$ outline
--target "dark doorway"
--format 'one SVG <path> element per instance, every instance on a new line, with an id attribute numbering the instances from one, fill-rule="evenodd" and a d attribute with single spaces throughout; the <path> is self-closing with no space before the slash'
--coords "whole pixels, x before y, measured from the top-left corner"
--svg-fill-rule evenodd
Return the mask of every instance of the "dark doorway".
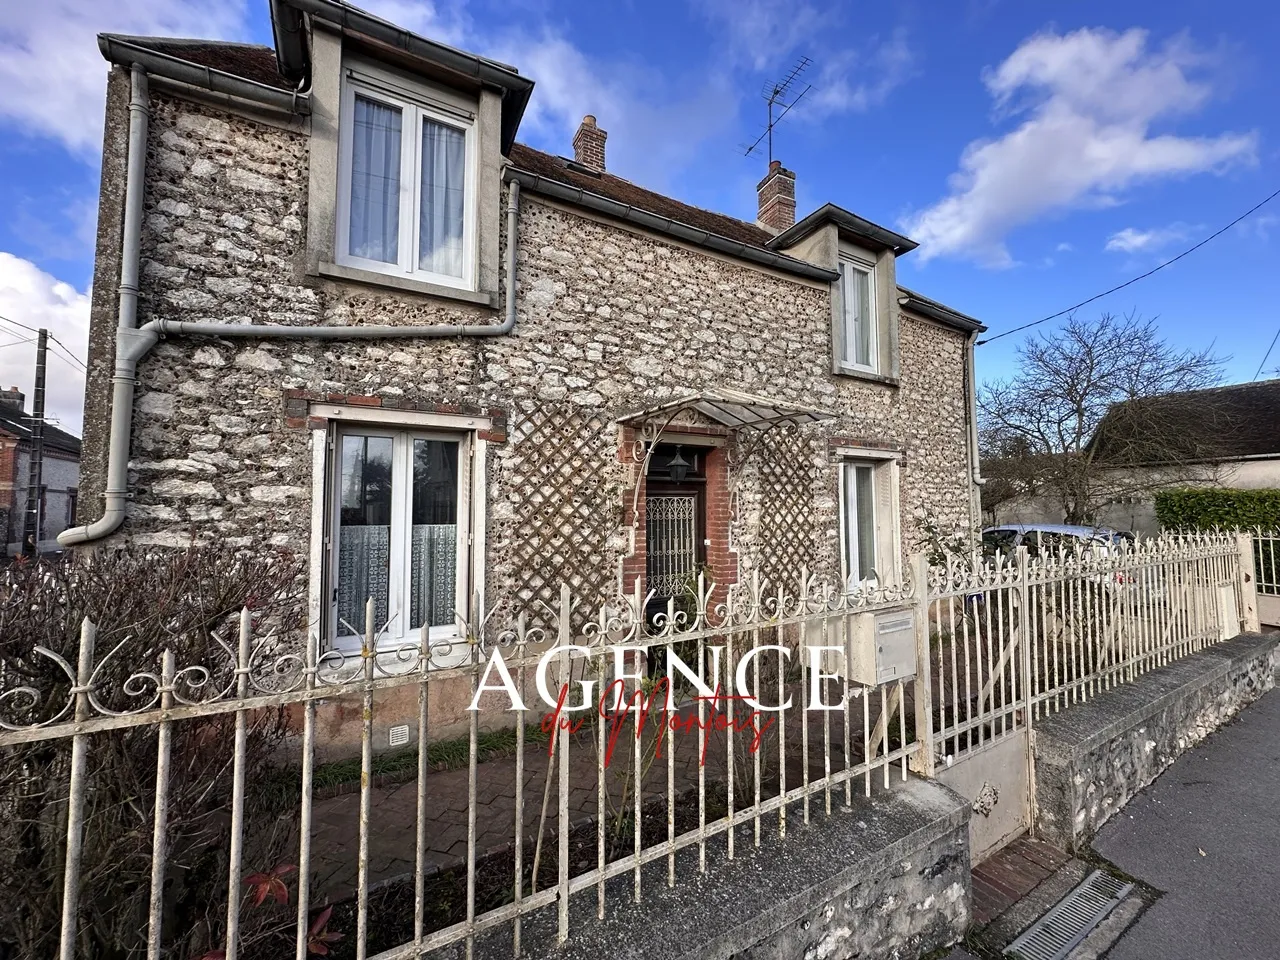
<path id="1" fill-rule="evenodd" d="M 665 609 L 669 598 L 676 598 L 678 607 L 696 581 L 697 572 L 706 561 L 705 540 L 706 454 L 703 448 L 661 443 L 652 453 L 646 478 L 646 563 L 647 589 L 654 594 L 649 611 L 650 615 Z"/>

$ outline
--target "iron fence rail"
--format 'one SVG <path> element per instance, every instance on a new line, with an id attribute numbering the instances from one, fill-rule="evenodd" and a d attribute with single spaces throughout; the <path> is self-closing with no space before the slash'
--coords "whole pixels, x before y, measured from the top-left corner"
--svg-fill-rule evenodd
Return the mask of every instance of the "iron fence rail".
<path id="1" fill-rule="evenodd" d="M 366 960 L 376 917 L 371 916 L 374 765 L 374 732 L 392 692 L 415 689 L 418 762 L 414 811 L 412 939 L 376 954 L 382 960 L 414 956 L 459 943 L 470 958 L 477 935 L 508 925 L 514 956 L 521 951 L 522 921 L 538 910 L 554 910 L 559 940 L 568 938 L 570 898 L 594 889 L 598 917 L 606 915 L 606 882 L 630 874 L 632 899 L 643 898 L 645 865 L 666 860 L 668 886 L 677 884 L 677 852 L 696 847 L 699 872 L 707 870 L 707 842 L 723 835 L 725 855 L 735 857 L 735 842 L 759 845 L 767 829 L 785 839 L 790 817 L 809 822 L 813 805 L 825 811 L 906 775 L 920 746 L 906 712 L 917 691 L 911 678 L 865 687 L 843 670 L 818 684 L 835 708 L 817 719 L 806 709 L 813 668 L 802 653 L 807 636 L 852 658 L 853 617 L 913 602 L 909 583 L 851 595 L 801 572 L 793 589 L 772 588 L 758 578 L 723 590 L 699 577 L 695 590 L 653 618 L 639 589 L 598 605 L 594 621 L 572 627 L 577 601 L 564 586 L 557 609 L 498 618 L 503 611 L 488 611 L 450 640 L 431 639 L 425 627 L 417 643 L 378 650 L 371 599 L 360 651 L 322 650 L 314 637 L 297 650 L 241 610 L 232 636 L 215 635 L 208 659 L 181 664 L 166 650 L 156 663 L 130 663 L 127 639 L 104 653 L 96 648 L 95 625 L 84 620 L 76 664 L 43 647 L 30 654 L 44 669 L 43 681 L 0 675 L 0 750 L 70 742 L 71 760 L 61 794 L 67 802 L 59 957 L 76 957 L 81 908 L 86 796 L 94 789 L 86 759 L 96 740 L 127 729 L 155 732 L 154 788 L 134 801 L 145 812 L 152 848 L 145 945 L 148 958 L 159 958 L 183 931 L 166 929 L 169 794 L 174 727 L 223 717 L 233 721 L 230 803 L 226 812 L 227 861 L 225 919 L 217 940 L 227 960 L 241 958 L 246 875 L 262 866 L 246 847 L 251 813 L 245 801 L 259 772 L 247 769 L 247 740 L 262 711 L 289 709 L 297 736 L 296 916 L 288 938 L 298 960 L 314 947 L 327 892 L 316 885 L 315 777 L 321 708 L 336 697 L 360 702 L 360 781 L 355 811 L 356 879 L 354 898 L 354 956 Z M 475 703 L 494 655 L 499 653 L 517 691 L 526 695 L 544 652 L 562 648 L 555 685 L 596 682 L 597 697 L 619 662 L 613 647 L 644 647 L 647 661 L 632 654 L 622 692 L 632 698 L 654 695 L 654 682 L 638 664 L 659 662 L 672 650 L 691 669 L 670 717 L 685 717 L 685 733 L 649 731 L 637 699 L 629 709 L 592 720 L 575 734 L 553 730 L 549 744 L 528 742 L 525 724 L 540 711 L 524 702 L 513 711 L 515 782 L 508 837 L 513 859 L 506 902 L 487 910 L 478 902 L 477 865 L 491 852 L 478 845 L 478 788 L 486 770 L 479 749 L 481 710 L 467 713 L 465 912 L 462 920 L 433 930 L 427 920 L 428 838 L 438 813 L 432 804 L 433 773 L 424 747 L 432 740 L 431 697 L 445 683 L 463 684 Z M 777 705 L 775 734 L 747 749 L 749 733 L 730 724 L 718 734 L 707 715 L 726 708 L 735 717 L 738 701 L 718 698 L 735 689 L 743 660 L 752 699 Z M 549 750 L 540 808 L 532 818 L 524 790 L 527 766 L 535 750 Z M 576 821 L 569 802 L 575 790 L 594 796 L 593 816 Z M 593 863 L 575 870 L 570 842 L 594 849 Z M 629 821 L 630 841 L 624 851 L 607 832 Z M 544 885 L 539 860 L 554 849 L 554 878 Z M 570 760 L 580 751 L 590 757 L 594 783 Z M 610 764 L 607 748 L 613 722 L 623 729 Z"/>
<path id="2" fill-rule="evenodd" d="M 1252 532 L 1258 593 L 1267 596 L 1280 596 L 1280 531 L 1266 531 L 1259 529 Z"/>
<path id="3" fill-rule="evenodd" d="M 1062 544 L 1033 557 L 1023 548 L 1012 554 L 951 558 L 930 570 L 928 600 L 934 710 L 933 748 L 937 757 L 950 764 L 984 746 L 1025 730 L 1033 719 L 1060 709 L 1240 632 L 1240 546 L 1234 533 L 1163 536 L 1107 547 Z"/>

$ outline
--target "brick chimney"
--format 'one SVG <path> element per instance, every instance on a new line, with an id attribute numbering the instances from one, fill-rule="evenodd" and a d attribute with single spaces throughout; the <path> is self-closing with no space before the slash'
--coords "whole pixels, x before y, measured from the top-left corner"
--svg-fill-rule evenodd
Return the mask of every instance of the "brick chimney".
<path id="1" fill-rule="evenodd" d="M 593 115 L 586 115 L 572 140 L 576 162 L 602 174 L 605 170 L 605 144 L 607 137 L 607 132 L 599 128 Z"/>
<path id="2" fill-rule="evenodd" d="M 15 386 L 5 390 L 0 388 L 0 404 L 16 407 L 20 411 L 24 411 L 25 395 Z"/>
<path id="3" fill-rule="evenodd" d="M 780 233 L 795 224 L 796 212 L 795 189 L 795 176 L 793 172 L 783 168 L 779 160 L 771 160 L 767 175 L 757 184 L 758 202 L 758 213 L 757 224 L 775 233 Z"/>

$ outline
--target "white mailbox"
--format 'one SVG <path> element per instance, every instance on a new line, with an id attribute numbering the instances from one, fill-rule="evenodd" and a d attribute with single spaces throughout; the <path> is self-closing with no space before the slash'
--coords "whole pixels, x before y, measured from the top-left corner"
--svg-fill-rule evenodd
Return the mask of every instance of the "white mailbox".
<path id="1" fill-rule="evenodd" d="M 825 632 L 821 622 L 811 622 L 805 633 L 805 645 L 825 647 L 819 661 L 824 674 L 843 677 L 845 673 L 844 651 L 830 648 L 842 646 L 847 636 L 851 655 L 848 672 L 849 680 L 865 685 L 874 686 L 915 676 L 917 669 L 917 659 L 914 606 L 902 607 L 843 614 L 837 620 L 827 621 Z"/>
<path id="2" fill-rule="evenodd" d="M 914 676 L 917 670 L 914 610 L 911 606 L 893 609 L 848 614 L 843 618 L 848 631 L 850 652 L 849 679 L 865 685 L 874 686 Z M 843 656 L 833 650 L 822 655 L 823 672 L 843 677 Z M 814 635 L 809 643 L 820 644 L 825 641 Z M 832 638 L 829 631 L 826 643 L 831 644 Z"/>

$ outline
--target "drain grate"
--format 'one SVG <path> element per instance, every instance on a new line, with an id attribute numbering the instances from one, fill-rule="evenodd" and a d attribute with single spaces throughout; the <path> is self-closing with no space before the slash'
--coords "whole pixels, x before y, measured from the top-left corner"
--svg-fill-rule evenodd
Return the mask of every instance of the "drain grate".
<path id="1" fill-rule="evenodd" d="M 1061 960 L 1084 939 L 1131 890 L 1134 884 L 1124 883 L 1099 870 L 1095 870 L 1084 881 L 1006 948 L 1003 953 L 1022 960 Z"/>

